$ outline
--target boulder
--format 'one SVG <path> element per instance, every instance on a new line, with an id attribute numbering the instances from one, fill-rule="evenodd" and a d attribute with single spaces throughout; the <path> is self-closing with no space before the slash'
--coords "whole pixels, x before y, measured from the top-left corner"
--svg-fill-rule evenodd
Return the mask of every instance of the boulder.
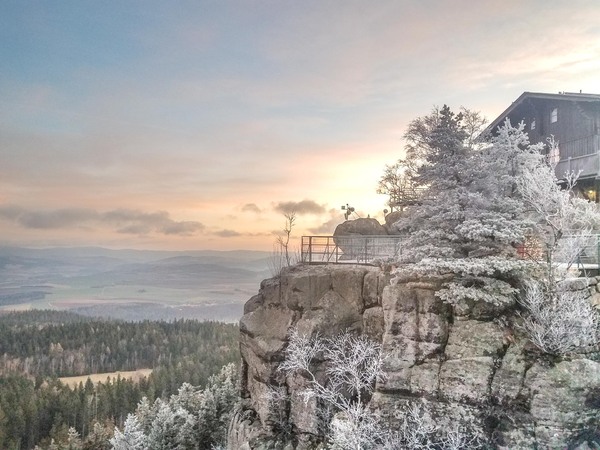
<path id="1" fill-rule="evenodd" d="M 362 236 L 385 235 L 387 234 L 385 227 L 379 223 L 375 218 L 359 218 L 354 220 L 348 220 L 337 226 L 333 235 L 334 237 L 341 236 Z"/>

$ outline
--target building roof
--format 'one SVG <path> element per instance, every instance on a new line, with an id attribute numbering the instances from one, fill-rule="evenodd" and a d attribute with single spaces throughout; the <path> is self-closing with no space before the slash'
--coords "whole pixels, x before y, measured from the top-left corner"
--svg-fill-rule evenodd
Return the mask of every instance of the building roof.
<path id="1" fill-rule="evenodd" d="M 564 92 L 560 92 L 556 94 L 545 93 L 527 92 L 527 91 L 522 94 L 485 129 L 484 133 L 488 133 L 496 129 L 512 111 L 527 99 L 542 99 L 564 101 L 591 102 L 596 102 L 600 101 L 600 94 L 576 93 Z"/>

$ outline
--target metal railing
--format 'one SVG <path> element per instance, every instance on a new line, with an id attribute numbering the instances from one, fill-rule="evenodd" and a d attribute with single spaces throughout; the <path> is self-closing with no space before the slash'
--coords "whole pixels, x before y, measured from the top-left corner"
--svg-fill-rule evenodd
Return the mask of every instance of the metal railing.
<path id="1" fill-rule="evenodd" d="M 584 271 L 589 270 L 596 270 L 600 269 L 600 235 L 596 234 L 592 234 L 584 237 L 575 237 L 570 235 L 566 235 L 561 238 L 563 250 L 557 249 L 554 258 L 558 258 L 553 262 L 560 265 L 567 263 L 566 259 L 569 259 L 569 264 L 573 267 Z M 517 247 L 517 254 L 520 259 L 529 260 L 544 261 L 548 261 L 548 251 L 541 243 L 530 240 L 524 244 Z M 567 251 L 571 245 L 573 251 Z"/>
<path id="2" fill-rule="evenodd" d="M 373 236 L 302 236 L 301 249 L 301 262 L 311 264 L 325 264 L 329 263 L 340 264 L 370 264 L 377 259 L 398 259 L 405 248 L 406 236 L 375 235 Z M 575 260 L 573 266 L 582 270 L 591 269 L 596 270 L 600 269 L 600 235 L 589 235 Z M 534 260 L 543 261 L 547 259 L 546 251 L 541 245 L 529 240 L 525 245 L 517 246 L 517 253 L 520 258 Z M 567 236 L 562 237 L 567 241 L 571 237 Z"/>
<path id="3" fill-rule="evenodd" d="M 301 253 L 301 258 L 302 262 L 311 264 L 328 263 L 369 264 L 377 259 L 398 258 L 402 253 L 402 243 L 405 238 L 402 236 L 391 236 L 385 235 L 383 236 L 302 236 Z"/>

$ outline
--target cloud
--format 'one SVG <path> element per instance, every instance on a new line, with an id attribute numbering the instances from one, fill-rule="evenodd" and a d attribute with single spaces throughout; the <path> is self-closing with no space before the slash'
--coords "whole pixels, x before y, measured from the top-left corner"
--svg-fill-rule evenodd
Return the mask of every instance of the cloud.
<path id="1" fill-rule="evenodd" d="M 45 211 L 32 211 L 14 205 L 0 206 L 0 218 L 15 222 L 24 228 L 35 229 L 53 229 L 71 227 L 88 222 L 99 219 L 99 214 L 91 209 L 68 208 Z"/>
<path id="2" fill-rule="evenodd" d="M 4 206 L 0 206 L 0 219 L 8 220 L 13 221 L 17 218 L 23 213 L 23 209 L 17 206 L 13 205 L 6 205 Z"/>
<path id="3" fill-rule="evenodd" d="M 227 238 L 234 237 L 238 237 L 242 235 L 243 234 L 236 231 L 227 229 L 225 229 L 212 233 L 220 237 Z"/>
<path id="4" fill-rule="evenodd" d="M 274 205 L 274 211 L 284 214 L 288 214 L 294 212 L 299 215 L 310 214 L 322 214 L 326 211 L 324 206 L 319 204 L 312 200 L 305 199 L 299 202 L 289 201 L 284 202 L 280 202 Z"/>
<path id="5" fill-rule="evenodd" d="M 248 203 L 241 207 L 242 212 L 250 212 L 258 214 L 262 213 L 262 210 L 254 203 Z"/>
<path id="6" fill-rule="evenodd" d="M 206 227 L 199 222 L 193 221 L 176 221 L 170 218 L 169 212 L 163 211 L 147 213 L 136 210 L 122 209 L 106 212 L 101 215 L 102 220 L 110 223 L 121 224 L 126 223 L 125 227 L 121 228 L 121 232 L 128 232 L 132 234 L 146 234 L 152 231 L 167 235 L 177 235 L 188 236 L 202 230 Z"/>
<path id="7" fill-rule="evenodd" d="M 326 234 L 328 235 L 333 233 L 338 225 L 343 222 L 342 216 L 339 210 L 333 209 L 329 210 L 330 219 L 318 226 L 313 228 L 309 228 L 308 231 L 313 234 L 318 235 Z"/>
<path id="8" fill-rule="evenodd" d="M 193 221 L 183 221 L 177 222 L 170 220 L 160 230 L 163 234 L 170 235 L 174 235 L 189 236 L 194 234 L 198 231 L 201 231 L 205 228 L 204 225 L 199 222 Z"/>
<path id="9" fill-rule="evenodd" d="M 202 223 L 194 221 L 174 221 L 167 211 L 161 211 L 149 213 L 137 210 L 119 209 L 101 212 L 92 209 L 72 208 L 38 211 L 31 210 L 14 205 L 0 206 L 0 219 L 8 220 L 26 229 L 56 229 L 79 228 L 85 226 L 108 227 L 119 233 L 126 234 L 144 235 L 152 232 L 167 235 L 189 236 L 206 228 Z"/>

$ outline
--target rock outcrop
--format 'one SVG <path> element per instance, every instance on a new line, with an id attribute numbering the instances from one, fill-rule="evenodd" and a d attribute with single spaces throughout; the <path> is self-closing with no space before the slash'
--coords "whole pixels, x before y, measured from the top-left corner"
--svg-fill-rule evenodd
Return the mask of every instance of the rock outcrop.
<path id="1" fill-rule="evenodd" d="M 385 227 L 379 223 L 375 218 L 359 218 L 352 220 L 347 220 L 336 227 L 333 235 L 334 237 L 353 236 L 379 236 L 388 234 Z"/>
<path id="2" fill-rule="evenodd" d="M 258 294 L 247 302 L 240 324 L 240 346 L 242 357 L 242 387 L 243 409 L 231 427 L 229 449 L 316 449 L 320 441 L 316 403 L 302 398 L 301 391 L 305 381 L 300 377 L 285 377 L 277 368 L 283 357 L 289 332 L 294 327 L 306 335 L 332 336 L 346 330 L 362 333 L 381 343 L 388 357 L 385 363 L 386 379 L 378 384 L 370 403 L 395 427 L 401 410 L 411 403 L 425 405 L 436 423 L 443 427 L 479 427 L 498 449 L 589 448 L 581 443 L 600 440 L 600 363 L 596 354 L 557 358 L 540 353 L 516 327 L 519 317 L 513 308 L 500 314 L 488 314 L 475 308 L 466 308 L 459 312 L 436 297 L 439 280 L 409 280 L 390 285 L 390 274 L 372 266 L 299 266 L 283 272 L 279 279 L 264 280 Z M 581 287 L 595 293 L 595 287 L 586 285 Z M 291 398 L 289 402 L 277 401 L 284 396 Z"/>

